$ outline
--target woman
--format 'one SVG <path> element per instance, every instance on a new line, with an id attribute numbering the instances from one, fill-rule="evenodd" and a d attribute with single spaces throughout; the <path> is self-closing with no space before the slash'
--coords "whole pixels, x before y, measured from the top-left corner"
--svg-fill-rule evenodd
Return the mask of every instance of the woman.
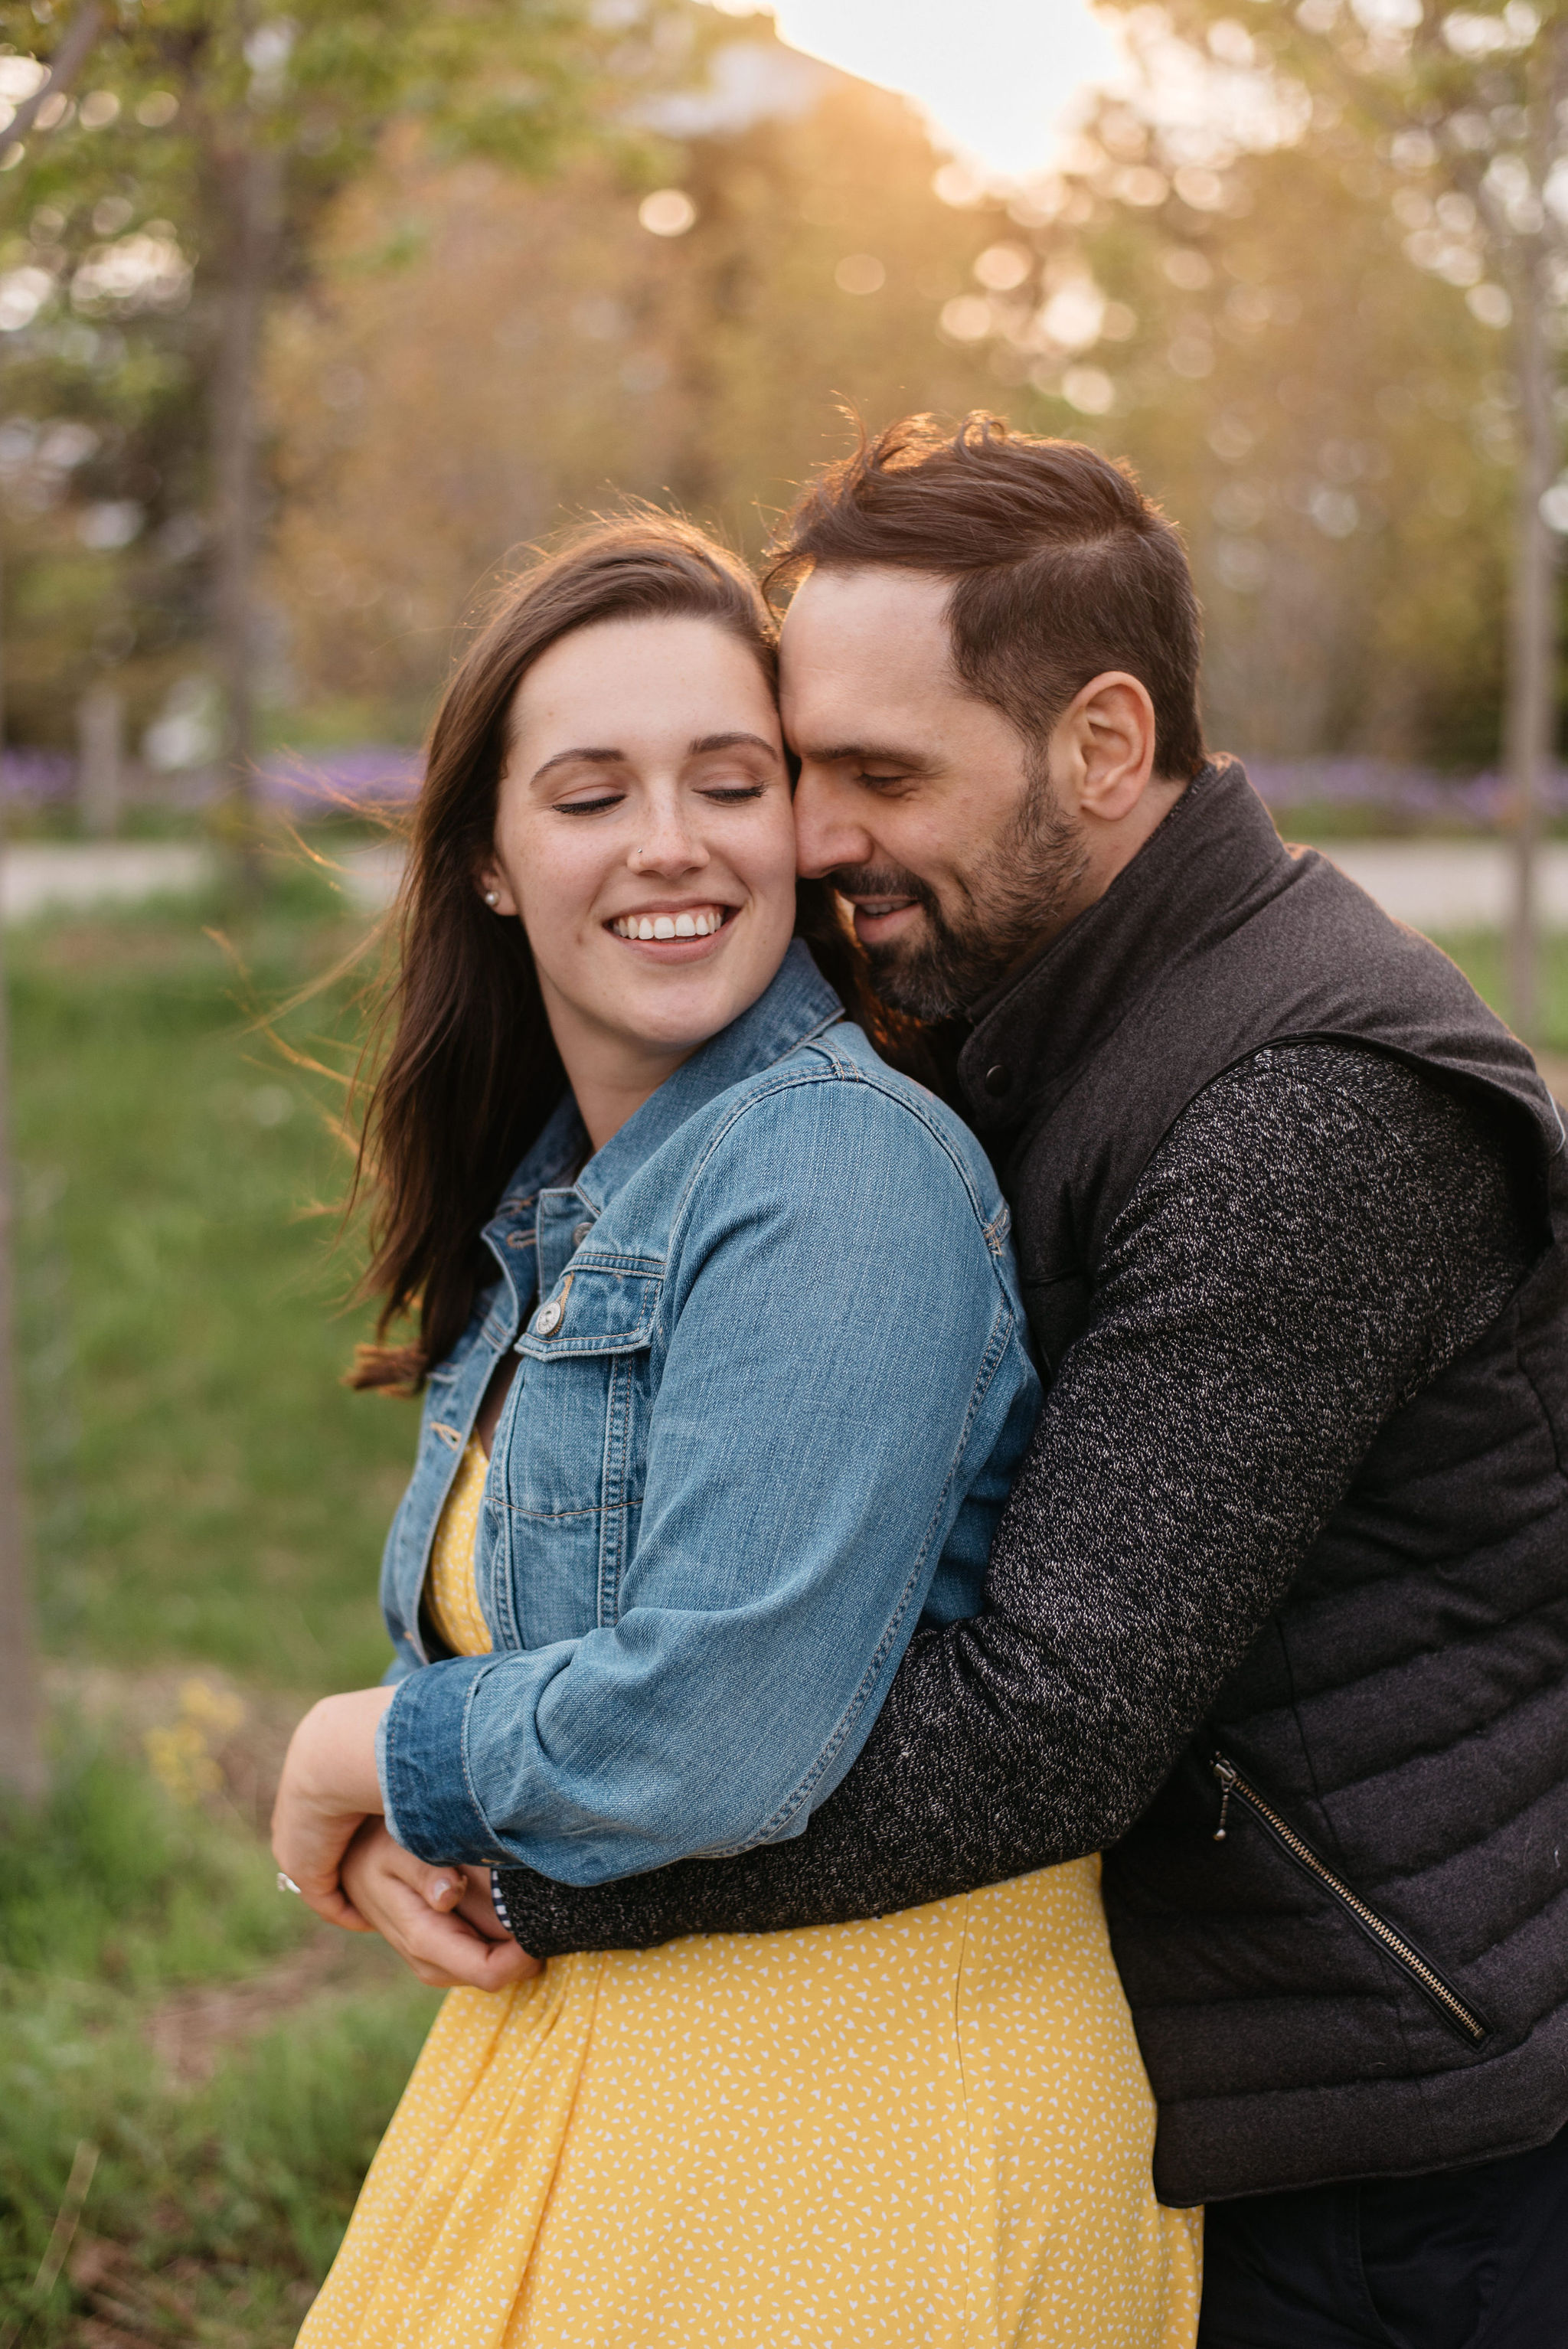
<path id="1" fill-rule="evenodd" d="M 390 1686 L 326 1700 L 295 1733 L 273 1822 L 278 1862 L 325 1917 L 379 1928 L 427 1976 L 453 1982 L 301 2343 L 696 2349 L 698 2344 L 1069 2344 L 1177 2349 L 1195 2333 L 1198 2249 L 1190 2215 L 1160 2209 L 1149 2183 L 1153 2111 L 1105 1937 L 1093 1860 L 870 1924 L 553 1961 L 537 1980 L 462 1871 L 517 1861 L 583 1883 L 795 1833 L 851 1766 L 915 1625 L 974 1611 L 990 1530 L 1038 1404 L 995 1178 L 966 1129 L 877 1055 L 798 937 L 789 794 L 766 610 L 742 569 L 685 524 L 652 520 L 599 528 L 522 581 L 459 669 L 436 725 L 409 875 L 397 1031 L 370 1120 L 384 1221 L 374 1274 L 389 1316 L 419 1303 L 420 1346 L 374 1350 L 366 1381 L 428 1384 L 418 1466 L 388 1539 L 382 1595 L 397 1656 Z"/>

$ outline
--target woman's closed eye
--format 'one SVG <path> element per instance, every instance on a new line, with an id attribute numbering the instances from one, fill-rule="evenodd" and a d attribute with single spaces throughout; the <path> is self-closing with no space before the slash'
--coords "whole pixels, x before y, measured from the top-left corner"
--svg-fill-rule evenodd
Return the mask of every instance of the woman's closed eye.
<path id="1" fill-rule="evenodd" d="M 601 813 L 623 805 L 628 794 L 597 786 L 579 795 L 559 799 L 555 803 L 556 812 L 573 817 Z M 769 786 L 760 781 L 749 780 L 742 781 L 712 781 L 697 786 L 700 796 L 717 805 L 734 805 L 761 799 Z"/>
<path id="2" fill-rule="evenodd" d="M 556 812 L 568 816 L 578 816 L 597 813 L 622 805 L 626 794 L 623 792 L 606 792 L 601 789 L 585 797 L 562 800 L 556 802 Z"/>

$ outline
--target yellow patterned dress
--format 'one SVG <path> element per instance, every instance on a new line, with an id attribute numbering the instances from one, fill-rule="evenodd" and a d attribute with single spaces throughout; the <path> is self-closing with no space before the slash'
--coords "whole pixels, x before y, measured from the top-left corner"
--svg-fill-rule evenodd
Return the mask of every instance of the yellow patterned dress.
<path id="1" fill-rule="evenodd" d="M 1105 1931 L 1095 1858 L 875 1921 L 767 1936 L 692 1938 L 655 1950 L 553 1959 L 537 1979 L 504 1992 L 449 1992 L 372 2167 L 337 2260 L 299 2335 L 299 2349 L 1191 2349 L 1201 2287 L 1201 2213 L 1161 2209 L 1150 2184 L 1154 2109 Z M 473 1592 L 472 1549 L 487 1463 L 470 1442 L 437 1535 L 426 1604 L 455 1651 L 483 1653 L 491 1644 Z"/>

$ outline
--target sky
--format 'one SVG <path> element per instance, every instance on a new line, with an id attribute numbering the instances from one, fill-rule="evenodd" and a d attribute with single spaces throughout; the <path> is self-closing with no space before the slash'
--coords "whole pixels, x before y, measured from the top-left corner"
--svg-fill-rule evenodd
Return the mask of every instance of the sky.
<path id="1" fill-rule="evenodd" d="M 1114 40 L 1079 0 L 775 0 L 777 28 L 786 42 L 854 74 L 905 93 L 923 106 L 940 140 L 995 173 L 1021 179 L 1049 166 L 1064 114 L 1088 82 L 1112 78 L 1118 58 Z"/>

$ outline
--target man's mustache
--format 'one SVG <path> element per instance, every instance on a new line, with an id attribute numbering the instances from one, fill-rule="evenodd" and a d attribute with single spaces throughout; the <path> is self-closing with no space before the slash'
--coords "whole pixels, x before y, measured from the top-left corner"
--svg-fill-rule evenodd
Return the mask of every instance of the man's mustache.
<path id="1" fill-rule="evenodd" d="M 916 875 L 902 867 L 868 865 L 835 868 L 822 877 L 827 887 L 844 897 L 909 898 L 929 911 L 935 907 L 934 893 Z"/>

